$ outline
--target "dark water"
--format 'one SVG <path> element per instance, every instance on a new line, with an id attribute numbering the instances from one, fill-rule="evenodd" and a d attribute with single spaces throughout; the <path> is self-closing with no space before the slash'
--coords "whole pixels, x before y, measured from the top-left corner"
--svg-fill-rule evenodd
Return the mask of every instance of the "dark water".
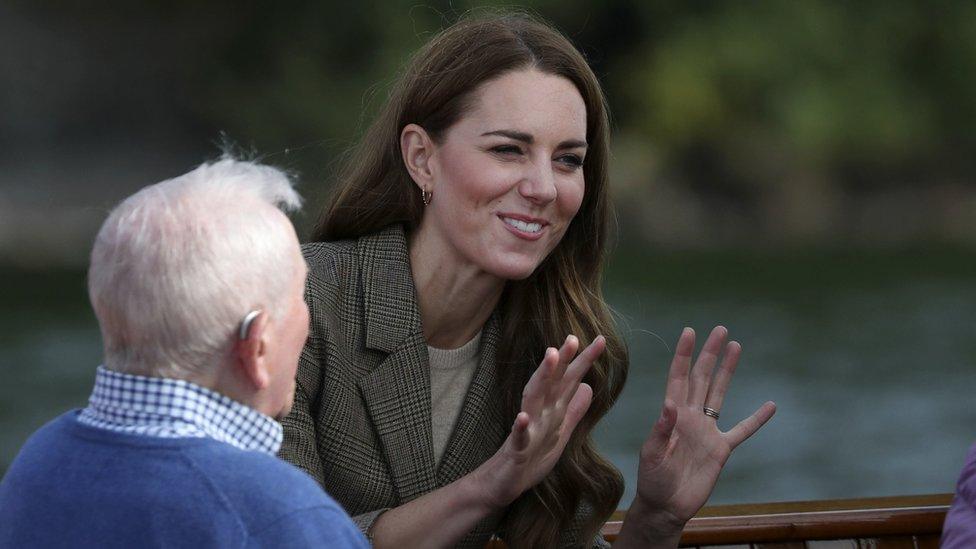
<path id="1" fill-rule="evenodd" d="M 976 438 L 976 258 L 963 252 L 894 252 L 755 255 L 723 254 L 683 255 L 620 259 L 612 272 L 609 298 L 624 318 L 633 357 L 631 375 L 622 397 L 599 430 L 597 440 L 628 479 L 623 506 L 633 497 L 637 451 L 660 407 L 671 352 L 649 331 L 662 337 L 672 349 L 682 326 L 688 325 L 704 336 L 715 323 L 723 323 L 743 346 L 743 355 L 723 408 L 721 426 L 727 429 L 768 399 L 778 403 L 777 415 L 733 454 L 713 494 L 712 503 L 797 500 L 952 492 L 967 448 Z"/>
<path id="2" fill-rule="evenodd" d="M 776 400 L 779 410 L 771 422 L 733 454 L 710 502 L 725 503 L 951 492 L 967 447 L 976 439 L 976 267 L 976 255 L 955 251 L 934 252 L 791 254 L 619 254 L 610 264 L 608 299 L 620 315 L 620 325 L 632 352 L 631 378 L 619 402 L 598 429 L 597 442 L 628 478 L 623 507 L 632 499 L 637 450 L 659 411 L 670 353 L 682 326 L 690 325 L 703 335 L 716 323 L 724 323 L 745 350 L 723 410 L 721 424 L 725 429 L 766 400 Z M 60 412 L 84 405 L 101 351 L 96 323 L 87 306 L 82 273 L 6 270 L 0 272 L 2 315 L 0 337 L 4 350 L 0 365 L 0 472 L 4 471 L 30 433 Z"/>

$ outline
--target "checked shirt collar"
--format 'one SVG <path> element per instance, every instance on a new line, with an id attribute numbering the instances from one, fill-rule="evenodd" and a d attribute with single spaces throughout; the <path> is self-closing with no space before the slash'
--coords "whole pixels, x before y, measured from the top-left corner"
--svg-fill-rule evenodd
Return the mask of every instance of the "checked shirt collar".
<path id="1" fill-rule="evenodd" d="M 86 408 L 79 414 L 78 421 L 90 426 L 128 434 L 165 438 L 206 437 L 230 444 L 242 450 L 251 450 L 275 454 L 281 446 L 283 434 L 281 425 L 270 417 L 218 393 L 184 380 L 140 376 L 116 372 L 99 365 L 97 370 L 95 385 Z"/>

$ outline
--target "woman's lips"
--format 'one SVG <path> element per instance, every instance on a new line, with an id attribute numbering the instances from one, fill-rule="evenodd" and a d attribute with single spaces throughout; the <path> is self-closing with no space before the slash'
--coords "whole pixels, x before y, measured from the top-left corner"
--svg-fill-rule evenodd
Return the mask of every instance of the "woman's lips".
<path id="1" fill-rule="evenodd" d="M 499 214 L 499 217 L 507 229 L 514 234 L 519 237 L 526 240 L 536 240 L 541 238 L 548 223 L 543 220 L 526 216 L 507 214 Z"/>

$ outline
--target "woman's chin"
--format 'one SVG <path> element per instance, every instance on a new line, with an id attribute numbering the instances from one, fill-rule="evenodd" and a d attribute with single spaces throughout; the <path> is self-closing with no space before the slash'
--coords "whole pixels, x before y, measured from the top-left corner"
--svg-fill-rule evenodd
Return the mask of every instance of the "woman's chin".
<path id="1" fill-rule="evenodd" d="M 496 276 L 502 279 L 513 281 L 524 280 L 533 274 L 539 266 L 539 262 L 532 260 L 524 260 L 520 261 L 509 261 L 495 265 L 490 271 Z"/>

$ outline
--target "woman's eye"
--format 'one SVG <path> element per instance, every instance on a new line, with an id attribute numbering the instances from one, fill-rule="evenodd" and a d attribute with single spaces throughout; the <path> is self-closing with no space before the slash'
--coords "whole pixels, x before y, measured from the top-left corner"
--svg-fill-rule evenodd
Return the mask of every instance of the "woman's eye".
<path id="1" fill-rule="evenodd" d="M 496 153 L 503 154 L 521 154 L 521 150 L 518 146 L 512 145 L 502 145 L 491 148 L 491 150 Z"/>
<path id="2" fill-rule="evenodd" d="M 579 168 L 583 166 L 583 160 L 580 156 L 573 154 L 568 155 L 564 155 L 556 159 L 566 165 L 575 169 Z"/>

